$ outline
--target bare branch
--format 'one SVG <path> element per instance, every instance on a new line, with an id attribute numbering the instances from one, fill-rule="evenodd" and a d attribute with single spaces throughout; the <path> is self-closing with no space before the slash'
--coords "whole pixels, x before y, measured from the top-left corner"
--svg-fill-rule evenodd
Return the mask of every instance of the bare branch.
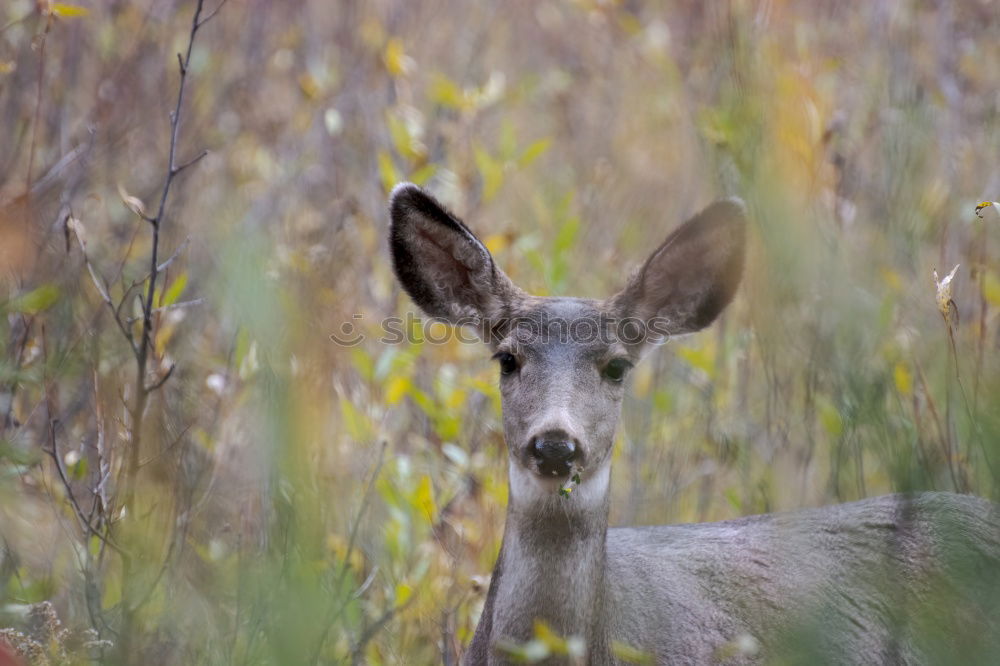
<path id="1" fill-rule="evenodd" d="M 86 534 L 95 536 L 118 553 L 124 554 L 123 549 L 101 531 L 94 527 L 81 508 L 72 490 L 72 486 L 65 469 L 63 461 L 58 450 L 56 432 L 57 420 L 53 419 L 49 425 L 50 449 L 42 449 L 53 459 L 60 479 L 63 485 L 68 500 L 83 530 Z"/>
<path id="2" fill-rule="evenodd" d="M 85 254 L 84 257 L 84 261 L 94 285 L 103 300 L 107 304 L 111 306 L 112 302 L 106 286 L 99 278 L 93 266 Z"/>
<path id="3" fill-rule="evenodd" d="M 384 611 L 382 615 L 371 625 L 367 627 L 353 647 L 351 655 L 351 662 L 352 666 L 361 663 L 363 656 L 364 650 L 367 645 L 377 633 L 383 629 L 395 616 L 399 612 L 403 610 L 413 602 L 417 595 L 414 594 L 402 604 L 392 606 Z"/>
<path id="4" fill-rule="evenodd" d="M 166 270 L 187 246 L 190 242 L 191 239 L 189 235 L 178 247 L 172 255 L 165 261 L 158 266 L 158 271 L 162 272 Z"/>
<path id="5" fill-rule="evenodd" d="M 199 28 L 209 22 L 222 8 L 229 0 L 222 0 L 217 7 L 204 17 L 201 21 L 196 24 L 196 29 Z"/>
<path id="6" fill-rule="evenodd" d="M 193 158 L 179 165 L 172 170 L 175 175 L 196 163 L 208 155 L 209 151 L 206 149 Z"/>
<path id="7" fill-rule="evenodd" d="M 114 321 L 128 342 L 134 353 L 139 353 L 130 329 L 121 318 L 120 311 L 121 304 L 115 306 L 110 296 L 108 286 L 98 274 L 95 268 L 87 255 L 86 248 L 80 234 L 74 233 L 76 237 L 88 272 L 95 287 L 100 295 L 102 300 L 108 307 L 111 310 Z M 127 291 L 122 301 L 127 297 Z"/>
<path id="8" fill-rule="evenodd" d="M 169 305 L 157 307 L 152 310 L 154 313 L 183 308 L 197 306 L 205 303 L 203 298 L 192 299 L 192 300 L 175 303 Z M 140 317 L 133 317 L 126 320 L 130 324 L 134 323 L 140 319 Z"/>
<path id="9" fill-rule="evenodd" d="M 176 367 L 176 364 L 171 364 L 166 373 L 153 384 L 144 388 L 145 393 L 150 393 L 161 388 L 170 377 Z"/>
<path id="10" fill-rule="evenodd" d="M 200 26 L 204 0 L 197 0 L 191 23 L 187 46 L 183 56 L 178 54 L 179 80 L 175 106 L 170 115 L 170 139 L 163 185 L 155 215 L 149 219 L 152 229 L 152 241 L 149 259 L 149 273 L 144 296 L 140 296 L 140 308 L 142 316 L 141 332 L 137 343 L 135 393 L 128 410 L 131 435 L 128 452 L 120 474 L 123 482 L 122 504 L 133 508 L 139 470 L 143 428 L 142 424 L 150 394 L 162 386 L 173 373 L 172 365 L 165 375 L 150 386 L 146 384 L 147 367 L 153 348 L 153 302 L 160 270 L 159 247 L 161 230 L 171 186 L 179 171 L 176 159 L 180 125 L 190 61 L 196 34 Z M 137 589 L 123 590 L 123 613 L 118 651 L 121 656 L 129 655 L 136 614 L 139 609 L 150 597 L 149 593 L 139 595 Z M 122 581 L 130 581 L 133 564 L 131 557 L 123 557 Z M 123 303 L 128 297 L 129 289 L 123 299 Z M 160 582 L 158 577 L 154 582 L 154 586 Z M 197 159 L 183 166 L 194 164 Z"/>

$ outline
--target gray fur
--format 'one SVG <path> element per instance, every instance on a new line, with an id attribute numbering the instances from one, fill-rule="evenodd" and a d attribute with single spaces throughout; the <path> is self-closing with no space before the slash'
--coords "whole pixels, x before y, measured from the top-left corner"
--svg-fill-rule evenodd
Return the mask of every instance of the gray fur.
<path id="1" fill-rule="evenodd" d="M 743 265 L 745 227 L 743 205 L 730 200 L 713 204 L 669 236 L 619 294 L 605 301 L 570 298 L 539 298 L 524 294 L 496 267 L 487 250 L 461 222 L 416 186 L 404 185 L 393 190 L 391 242 L 396 273 L 403 286 L 426 312 L 461 324 L 471 314 L 496 352 L 516 357 L 516 371 L 500 378 L 504 431 L 508 447 L 510 495 L 503 542 L 476 634 L 462 662 L 467 665 L 511 663 L 497 645 L 530 641 L 535 619 L 545 621 L 557 634 L 582 638 L 590 665 L 617 664 L 616 645 L 641 650 L 657 664 L 760 663 L 902 664 L 973 663 L 1000 655 L 1000 508 L 984 499 L 942 493 L 886 496 L 842 505 L 707 524 L 608 529 L 610 460 L 624 389 L 605 372 L 613 359 L 636 364 L 649 342 L 539 338 L 539 326 L 549 320 L 595 325 L 605 317 L 665 318 L 671 334 L 694 332 L 709 324 L 734 296 Z M 567 499 L 556 494 L 566 478 L 543 478 L 529 445 L 542 432 L 561 431 L 575 443 L 583 470 L 580 484 Z M 555 656 L 544 663 L 568 663 Z"/>

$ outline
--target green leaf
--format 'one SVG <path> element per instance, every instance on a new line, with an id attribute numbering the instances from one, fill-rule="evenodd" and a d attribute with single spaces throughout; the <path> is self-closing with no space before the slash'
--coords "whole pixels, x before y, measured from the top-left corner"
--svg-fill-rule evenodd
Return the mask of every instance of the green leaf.
<path id="1" fill-rule="evenodd" d="M 568 250 L 573 246 L 579 230 L 580 224 L 579 218 L 574 216 L 566 220 L 560 228 L 555 240 L 555 248 L 556 252 L 564 252 Z"/>
<path id="2" fill-rule="evenodd" d="M 169 306 L 177 302 L 185 287 L 188 280 L 186 272 L 180 274 L 172 283 L 163 295 L 160 301 L 160 306 L 163 307 Z"/>
<path id="3" fill-rule="evenodd" d="M 366 382 L 370 382 L 374 377 L 374 361 L 371 355 L 364 349 L 360 347 L 356 347 L 351 350 L 350 354 L 352 363 L 359 374 Z"/>
<path id="4" fill-rule="evenodd" d="M 17 312 L 27 314 L 36 314 L 47 309 L 57 302 L 60 295 L 59 289 L 56 285 L 50 284 L 45 284 L 25 294 L 20 295 L 9 301 L 6 307 L 9 311 Z"/>
<path id="5" fill-rule="evenodd" d="M 68 471 L 70 478 L 76 481 L 79 481 L 85 478 L 88 468 L 88 461 L 86 457 L 80 457 L 75 463 L 69 466 Z"/>
<path id="6" fill-rule="evenodd" d="M 505 160 L 512 160 L 516 157 L 517 143 L 516 134 L 513 123 L 509 118 L 505 118 L 502 123 L 499 136 L 498 146 L 499 155 Z"/>
<path id="7" fill-rule="evenodd" d="M 819 408 L 819 418 L 822 425 L 829 434 L 834 437 L 838 437 L 843 433 L 844 427 L 842 416 L 837 408 L 827 399 L 821 398 L 817 400 Z"/>
<path id="8" fill-rule="evenodd" d="M 348 433 L 353 440 L 358 441 L 366 441 L 370 439 L 372 430 L 370 421 L 367 416 L 358 409 L 350 400 L 345 398 L 341 400 L 341 411 L 342 421 Z"/>

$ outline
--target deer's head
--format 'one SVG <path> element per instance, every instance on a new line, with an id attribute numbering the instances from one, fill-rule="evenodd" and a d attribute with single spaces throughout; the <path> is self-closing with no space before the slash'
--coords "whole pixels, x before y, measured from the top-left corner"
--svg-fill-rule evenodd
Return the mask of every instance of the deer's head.
<path id="1" fill-rule="evenodd" d="M 743 205 L 734 199 L 716 202 L 671 233 L 619 293 L 605 300 L 533 297 L 519 289 L 495 263 L 489 251 L 464 224 L 421 188 L 403 183 L 392 190 L 390 243 L 395 272 L 404 289 L 427 315 L 476 329 L 498 361 L 505 437 L 510 457 L 511 504 L 549 503 L 568 476 L 582 469 L 580 485 L 570 502 L 604 501 L 610 470 L 610 455 L 628 373 L 647 347 L 670 336 L 694 332 L 710 324 L 732 299 L 741 278 L 744 256 L 745 226 Z"/>

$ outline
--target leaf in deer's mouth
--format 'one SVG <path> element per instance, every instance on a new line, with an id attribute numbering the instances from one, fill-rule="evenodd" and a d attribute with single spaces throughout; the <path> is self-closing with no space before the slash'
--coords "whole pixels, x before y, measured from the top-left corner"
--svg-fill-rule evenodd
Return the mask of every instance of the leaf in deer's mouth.
<path id="1" fill-rule="evenodd" d="M 559 488 L 558 493 L 562 498 L 568 498 L 573 491 L 581 482 L 581 475 L 584 471 L 584 468 L 575 464 L 570 469 L 569 479 Z"/>

